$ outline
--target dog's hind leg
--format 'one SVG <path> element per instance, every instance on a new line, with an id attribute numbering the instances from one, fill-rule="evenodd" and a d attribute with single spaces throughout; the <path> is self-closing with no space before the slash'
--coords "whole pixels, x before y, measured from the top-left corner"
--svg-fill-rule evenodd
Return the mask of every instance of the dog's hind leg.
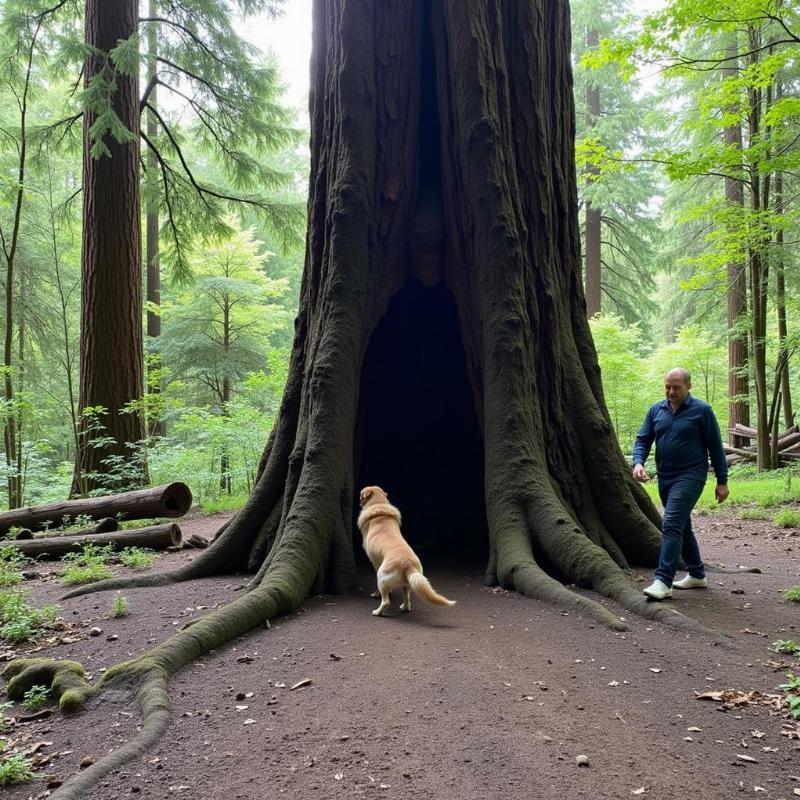
<path id="1" fill-rule="evenodd" d="M 382 616 L 384 612 L 390 605 L 390 601 L 389 592 L 382 587 L 380 587 L 380 592 L 381 602 L 378 608 L 373 610 L 372 614 L 376 616 Z"/>
<path id="2" fill-rule="evenodd" d="M 411 590 L 409 585 L 405 584 L 403 587 L 404 600 L 399 607 L 402 611 L 407 612 L 411 612 Z"/>
<path id="3" fill-rule="evenodd" d="M 383 565 L 378 569 L 377 576 L 377 585 L 381 600 L 380 606 L 371 613 L 376 616 L 381 616 L 390 605 L 390 592 L 393 588 L 397 588 L 397 573 L 392 569 L 385 571 Z"/>
<path id="4" fill-rule="evenodd" d="M 378 596 L 380 596 L 381 601 L 379 607 L 371 612 L 376 616 L 382 616 L 384 612 L 390 605 L 390 598 L 389 594 L 390 588 L 390 582 L 386 580 L 386 576 L 379 572 L 378 577 Z"/>

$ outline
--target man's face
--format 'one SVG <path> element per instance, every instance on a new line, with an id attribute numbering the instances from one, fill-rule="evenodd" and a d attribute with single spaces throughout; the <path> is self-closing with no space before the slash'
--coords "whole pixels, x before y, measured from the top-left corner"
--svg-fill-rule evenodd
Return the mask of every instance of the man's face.
<path id="1" fill-rule="evenodd" d="M 690 389 L 690 384 L 685 381 L 682 373 L 669 372 L 665 377 L 664 385 L 666 397 L 674 409 L 678 407 L 685 401 Z"/>

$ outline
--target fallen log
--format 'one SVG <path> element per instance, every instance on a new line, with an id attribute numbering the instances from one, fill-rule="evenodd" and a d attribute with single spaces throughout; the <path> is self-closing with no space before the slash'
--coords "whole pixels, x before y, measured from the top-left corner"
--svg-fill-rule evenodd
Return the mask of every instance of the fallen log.
<path id="1" fill-rule="evenodd" d="M 192 493 L 187 484 L 176 482 L 167 485 L 106 496 L 72 500 L 10 510 L 0 513 L 0 536 L 16 525 L 34 530 L 48 527 L 53 528 L 64 525 L 66 520 L 81 516 L 96 519 L 111 517 L 118 519 L 142 519 L 162 517 L 174 518 L 183 516 L 191 507 Z"/>
<path id="2" fill-rule="evenodd" d="M 742 457 L 742 458 L 752 460 L 756 458 L 756 453 L 750 451 L 742 448 L 737 448 L 727 444 L 724 444 L 723 447 L 725 454 L 736 455 Z"/>
<path id="3" fill-rule="evenodd" d="M 740 423 L 736 423 L 729 430 L 730 432 L 740 436 L 751 438 L 757 438 L 757 430 L 749 426 L 746 426 Z"/>
<path id="4" fill-rule="evenodd" d="M 13 547 L 27 556 L 54 559 L 59 558 L 68 553 L 80 551 L 86 543 L 100 546 L 113 545 L 115 550 L 122 550 L 128 547 L 141 547 L 158 550 L 181 545 L 182 534 L 179 526 L 175 522 L 161 525 L 143 528 L 103 533 L 94 533 L 82 535 L 67 535 L 20 540 L 8 540 L 0 542 L 0 547 Z"/>
<path id="5" fill-rule="evenodd" d="M 800 443 L 800 433 L 791 433 L 778 439 L 778 450 L 781 451 L 799 443 Z"/>

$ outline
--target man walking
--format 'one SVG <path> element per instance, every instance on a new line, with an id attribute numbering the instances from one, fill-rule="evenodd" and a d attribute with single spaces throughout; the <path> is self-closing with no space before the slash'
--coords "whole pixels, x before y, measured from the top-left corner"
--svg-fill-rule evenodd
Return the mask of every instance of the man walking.
<path id="1" fill-rule="evenodd" d="M 664 381 L 666 399 L 652 405 L 636 438 L 633 456 L 633 478 L 642 482 L 649 480 L 644 465 L 654 440 L 656 445 L 656 465 L 659 493 L 664 508 L 660 557 L 654 582 L 642 591 L 650 598 L 659 601 L 672 596 L 672 587 L 680 589 L 704 588 L 708 585 L 697 541 L 691 525 L 691 512 L 701 494 L 707 478 L 709 455 L 716 477 L 715 499 L 721 504 L 728 496 L 727 465 L 718 423 L 710 405 L 690 395 L 691 379 L 689 371 L 682 368 L 673 368 L 666 375 Z M 673 584 L 677 563 L 681 556 L 689 574 Z"/>

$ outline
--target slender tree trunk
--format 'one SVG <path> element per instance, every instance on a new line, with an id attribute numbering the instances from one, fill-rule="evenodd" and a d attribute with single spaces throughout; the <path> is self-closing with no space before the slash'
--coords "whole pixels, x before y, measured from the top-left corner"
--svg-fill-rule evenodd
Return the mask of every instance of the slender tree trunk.
<path id="1" fill-rule="evenodd" d="M 747 272 L 744 262 L 730 262 L 727 267 L 728 376 L 728 391 L 729 429 L 738 424 L 749 426 L 750 420 L 748 363 L 748 340 L 746 328 L 747 302 Z M 744 208 L 744 193 L 743 176 L 740 165 L 735 176 L 725 178 L 725 196 L 728 204 L 740 210 Z M 740 123 L 725 127 L 724 138 L 726 145 L 742 152 L 742 133 Z M 723 72 L 725 77 L 735 77 L 738 73 L 737 55 L 739 47 L 733 34 L 733 40 L 726 51 L 728 65 Z M 740 448 L 749 445 L 749 438 L 729 433 L 728 438 L 731 445 Z"/>
<path id="2" fill-rule="evenodd" d="M 103 137 L 111 156 L 91 157 L 89 132 L 96 115 L 88 110 L 84 117 L 84 227 L 83 234 L 80 378 L 81 439 L 72 493 L 82 493 L 102 485 L 102 475 L 110 471 L 109 457 L 126 460 L 132 455 L 128 444 L 141 441 L 144 435 L 141 411 L 127 413 L 123 410 L 131 402 L 141 400 L 143 391 L 142 293 L 139 203 L 139 136 L 120 144 L 109 133 Z M 86 0 L 86 42 L 94 49 L 85 62 L 87 80 L 108 66 L 106 53 L 119 42 L 137 33 L 138 7 L 136 0 Z M 116 75 L 112 106 L 126 128 L 134 133 L 139 131 L 139 103 L 138 76 Z M 102 427 L 98 432 L 85 415 L 86 408 L 103 409 L 96 418 Z M 103 436 L 103 444 L 97 443 L 98 434 Z"/>
<path id="3" fill-rule="evenodd" d="M 18 326 L 17 335 L 17 397 L 22 399 L 26 385 L 26 323 L 27 285 L 24 264 L 20 264 L 19 274 Z M 14 415 L 16 430 L 16 451 L 18 504 L 22 505 L 24 501 L 26 477 L 26 465 L 24 457 L 24 430 L 25 422 L 24 403 L 20 403 L 17 411 Z"/>
<path id="4" fill-rule="evenodd" d="M 587 316 L 591 317 L 600 312 L 601 308 L 602 265 L 601 256 L 601 210 L 587 201 L 585 205 L 585 284 Z M 587 129 L 594 128 L 600 116 L 600 87 L 596 85 L 586 85 Z M 586 37 L 586 48 L 597 48 L 599 41 L 598 30 L 589 30 Z M 587 179 L 590 185 L 593 178 L 598 172 L 597 166 L 589 165 L 586 170 L 589 176 Z"/>
<path id="5" fill-rule="evenodd" d="M 230 456 L 227 441 L 227 426 L 229 419 L 229 406 L 231 391 L 230 379 L 226 371 L 222 380 L 221 407 L 221 414 L 226 425 L 220 464 L 220 490 L 230 495 L 232 491 L 232 482 L 230 472 Z M 229 297 L 225 295 L 222 302 L 223 320 L 223 369 L 227 370 L 230 356 L 230 339 L 231 335 L 230 324 L 230 302 Z"/>
<path id="6" fill-rule="evenodd" d="M 757 443 L 757 462 L 759 469 L 771 469 L 774 465 L 771 431 L 772 423 L 769 413 L 767 381 L 767 341 L 768 274 L 769 268 L 767 249 L 768 242 L 762 234 L 753 236 L 754 243 L 749 252 L 750 272 L 750 288 L 752 308 L 751 347 L 753 358 L 753 374 L 755 386 Z M 750 203 L 751 219 L 757 220 L 761 212 L 769 206 L 769 174 L 762 179 L 757 164 L 750 164 Z M 761 127 L 763 96 L 761 88 L 750 88 L 748 92 L 749 98 L 748 121 L 751 146 L 760 143 L 765 133 Z M 761 40 L 757 30 L 750 29 L 751 67 L 757 63 L 757 50 Z"/>
<path id="7" fill-rule="evenodd" d="M 63 353 L 61 358 L 66 380 L 67 394 L 74 452 L 77 458 L 80 443 L 75 385 L 75 356 L 70 328 L 70 297 L 74 288 L 66 286 L 63 274 L 56 216 L 56 205 L 53 190 L 52 164 L 48 161 L 47 168 L 47 181 L 50 245 L 55 283 L 58 296 L 59 325 L 63 343 Z M 79 485 L 83 485 L 80 472 L 76 470 L 75 479 Z"/>
<path id="8" fill-rule="evenodd" d="M 161 390 L 160 379 L 161 363 L 159 339 L 161 332 L 160 299 L 161 279 L 159 257 L 159 229 L 158 165 L 156 155 L 151 149 L 147 151 L 147 174 L 146 247 L 147 282 L 146 289 L 147 303 L 148 370 L 147 390 L 151 394 L 159 394 Z M 157 48 L 158 26 L 154 23 L 149 23 L 147 41 L 148 58 L 147 63 L 148 84 L 157 78 Z M 166 425 L 163 415 L 159 414 L 149 422 L 149 435 L 162 437 L 166 435 Z M 158 132 L 158 121 L 154 112 L 148 108 L 147 119 L 147 139 L 154 142 Z M 158 5 L 156 0 L 149 0 L 148 16 L 154 18 L 158 16 Z M 157 107 L 157 85 L 153 85 L 148 98 L 148 105 Z"/>
<path id="9" fill-rule="evenodd" d="M 221 491 L 229 495 L 232 493 L 232 480 L 230 472 L 230 455 L 227 443 L 224 439 L 220 462 L 220 487 Z M 222 408 L 221 415 L 227 426 L 229 418 L 228 404 L 230 400 L 230 384 L 229 377 L 224 376 L 222 386 Z"/>
<path id="10" fill-rule="evenodd" d="M 780 372 L 776 379 L 780 381 L 780 388 L 784 420 L 784 424 L 787 429 L 794 424 L 788 352 L 786 352 L 788 339 L 788 331 L 786 307 L 785 269 L 786 257 L 786 252 L 784 248 L 784 229 L 780 224 L 776 232 L 775 251 L 776 303 L 779 345 Z M 775 215 L 781 217 L 784 213 L 784 184 L 782 171 L 777 171 L 775 175 Z M 782 83 L 779 77 L 776 86 L 776 100 L 780 101 L 783 95 Z"/>

